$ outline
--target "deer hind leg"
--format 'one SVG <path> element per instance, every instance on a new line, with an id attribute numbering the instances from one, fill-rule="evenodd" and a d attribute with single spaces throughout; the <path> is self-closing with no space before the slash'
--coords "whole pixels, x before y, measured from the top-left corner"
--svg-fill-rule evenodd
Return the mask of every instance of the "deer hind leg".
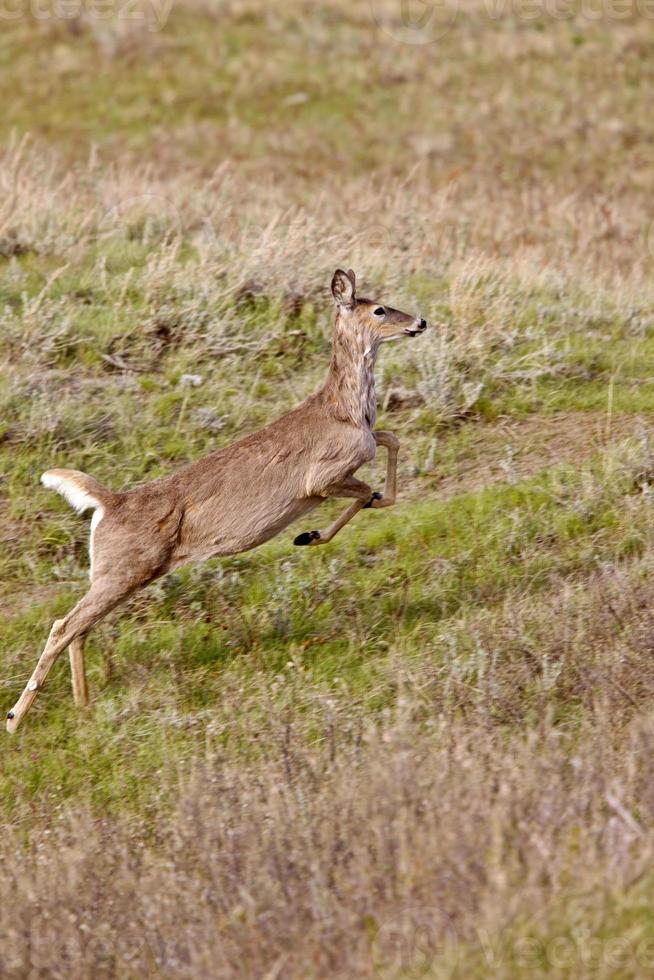
<path id="1" fill-rule="evenodd" d="M 13 733 L 31 707 L 57 658 L 68 646 L 77 642 L 71 653 L 71 664 L 75 660 L 73 668 L 73 684 L 80 681 L 80 671 L 76 669 L 81 661 L 83 666 L 83 638 L 87 631 L 129 595 L 135 589 L 133 584 L 127 585 L 123 582 L 109 581 L 96 579 L 88 592 L 64 618 L 54 622 L 44 649 L 33 673 L 21 696 L 7 716 L 7 731 Z"/>
<path id="2" fill-rule="evenodd" d="M 381 495 L 373 492 L 369 485 L 353 477 L 350 477 L 326 491 L 325 496 L 336 497 L 353 497 L 357 498 L 333 523 L 323 530 L 316 530 L 299 534 L 294 540 L 294 545 L 307 545 L 312 546 L 326 544 L 361 510 L 373 506 L 375 501 L 381 499 Z"/>
<path id="3" fill-rule="evenodd" d="M 73 697 L 75 705 L 79 707 L 84 707 L 88 705 L 89 701 L 89 696 L 86 676 L 84 655 L 85 635 L 80 635 L 73 640 L 69 647 L 69 651 Z"/>

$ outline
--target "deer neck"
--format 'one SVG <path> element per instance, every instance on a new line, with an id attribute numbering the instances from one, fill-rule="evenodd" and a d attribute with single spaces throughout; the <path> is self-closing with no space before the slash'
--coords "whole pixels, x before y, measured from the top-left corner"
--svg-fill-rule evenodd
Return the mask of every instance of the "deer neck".
<path id="1" fill-rule="evenodd" d="M 356 333 L 337 316 L 334 328 L 332 358 L 328 376 L 322 392 L 330 409 L 340 420 L 371 429 L 375 423 L 377 407 L 374 374 L 374 370 L 379 344 L 377 338 L 367 338 Z"/>

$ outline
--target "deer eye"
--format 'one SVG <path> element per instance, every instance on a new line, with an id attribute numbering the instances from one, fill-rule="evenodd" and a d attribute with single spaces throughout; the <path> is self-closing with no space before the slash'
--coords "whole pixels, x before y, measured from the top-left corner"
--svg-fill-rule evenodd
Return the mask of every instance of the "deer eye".
<path id="1" fill-rule="evenodd" d="M 379 316 L 380 317 L 385 315 L 385 309 L 382 307 L 377 307 L 373 312 L 375 316 Z"/>

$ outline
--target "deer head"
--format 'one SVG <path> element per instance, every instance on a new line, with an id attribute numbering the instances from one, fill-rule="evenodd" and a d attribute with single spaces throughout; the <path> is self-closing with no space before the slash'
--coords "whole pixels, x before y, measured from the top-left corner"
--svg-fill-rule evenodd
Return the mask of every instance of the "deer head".
<path id="1" fill-rule="evenodd" d="M 378 301 L 357 297 L 355 273 L 351 270 L 345 271 L 337 269 L 334 274 L 331 286 L 337 309 L 337 323 L 354 336 L 359 336 L 366 347 L 386 341 L 394 340 L 409 336 L 413 337 L 424 332 L 427 326 L 425 319 L 402 312 Z"/>

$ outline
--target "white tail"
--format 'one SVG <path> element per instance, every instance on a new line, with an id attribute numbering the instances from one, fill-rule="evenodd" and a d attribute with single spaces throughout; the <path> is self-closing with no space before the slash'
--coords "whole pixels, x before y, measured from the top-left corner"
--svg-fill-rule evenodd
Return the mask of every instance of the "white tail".
<path id="1" fill-rule="evenodd" d="M 88 699 L 83 654 L 84 639 L 89 629 L 135 591 L 165 573 L 188 562 L 245 551 L 258 546 L 319 505 L 327 497 L 353 498 L 353 503 L 328 528 L 298 534 L 295 545 L 324 545 L 362 509 L 386 507 L 395 503 L 398 440 L 392 433 L 373 431 L 376 417 L 374 365 L 381 342 L 423 333 L 427 322 L 374 301 L 357 297 L 354 272 L 335 271 L 331 287 L 336 304 L 331 365 L 324 386 L 295 409 L 264 428 L 163 479 L 144 484 L 122 493 L 112 493 L 91 476 L 74 470 L 50 470 L 43 475 L 42 483 L 62 494 L 78 512 L 94 507 L 90 547 L 91 589 L 64 618 L 54 622 L 46 645 L 28 684 L 8 717 L 7 730 L 13 733 L 35 699 L 57 657 L 70 645 L 75 703 L 86 704 Z M 378 444 L 388 449 L 386 481 L 383 493 L 374 493 L 370 486 L 353 475 L 359 467 L 374 457 Z"/>
<path id="2" fill-rule="evenodd" d="M 41 475 L 41 481 L 43 485 L 60 493 L 79 514 L 91 508 L 95 509 L 102 506 L 102 498 L 106 498 L 110 494 L 97 480 L 79 471 L 71 470 L 50 470 Z"/>

